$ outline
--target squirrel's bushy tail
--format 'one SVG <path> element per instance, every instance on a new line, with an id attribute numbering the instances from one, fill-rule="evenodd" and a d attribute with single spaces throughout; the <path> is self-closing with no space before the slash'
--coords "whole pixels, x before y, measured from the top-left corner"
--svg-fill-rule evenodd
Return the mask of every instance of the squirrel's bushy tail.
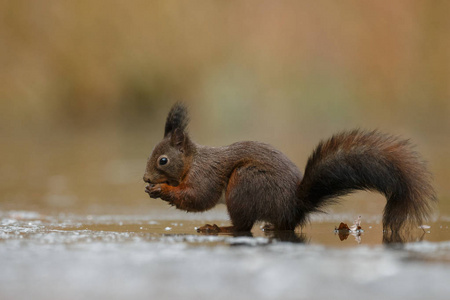
<path id="1" fill-rule="evenodd" d="M 429 216 L 433 204 L 436 200 L 434 189 L 431 185 L 431 175 L 417 153 L 413 150 L 408 140 L 403 140 L 375 131 L 370 132 L 355 130 L 338 134 L 319 144 L 309 159 L 305 171 L 304 177 L 299 187 L 299 196 L 306 206 L 318 211 L 325 205 L 337 197 L 342 196 L 356 190 L 375 190 L 385 195 L 387 200 L 383 216 L 383 225 L 384 229 L 399 230 L 405 223 L 420 224 Z"/>

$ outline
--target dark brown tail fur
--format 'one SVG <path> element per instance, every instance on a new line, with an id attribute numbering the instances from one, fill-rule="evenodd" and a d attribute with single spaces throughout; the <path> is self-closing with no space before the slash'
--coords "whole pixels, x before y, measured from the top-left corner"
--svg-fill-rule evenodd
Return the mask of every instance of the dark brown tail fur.
<path id="1" fill-rule="evenodd" d="M 430 183 L 431 177 L 419 155 L 413 150 L 409 141 L 401 139 L 375 131 L 370 132 L 355 130 L 334 135 L 330 139 L 319 144 L 309 159 L 305 171 L 304 177 L 299 187 L 299 197 L 309 206 L 317 210 L 330 202 L 335 198 L 349 193 L 355 190 L 375 190 L 385 195 L 387 199 L 383 217 L 383 225 L 384 229 L 398 230 L 407 223 L 420 225 L 429 215 L 433 204 L 436 200 L 435 193 Z"/>
<path id="2" fill-rule="evenodd" d="M 177 129 L 181 131 L 185 131 L 187 126 L 189 122 L 189 119 L 186 106 L 183 103 L 179 102 L 172 107 L 167 117 L 165 128 L 164 137 L 171 133 Z"/>

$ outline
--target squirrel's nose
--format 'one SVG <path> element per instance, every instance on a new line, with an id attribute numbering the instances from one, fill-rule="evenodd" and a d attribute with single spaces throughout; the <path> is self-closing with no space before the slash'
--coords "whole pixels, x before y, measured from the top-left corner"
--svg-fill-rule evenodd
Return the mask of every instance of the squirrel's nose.
<path id="1" fill-rule="evenodd" d="M 143 181 L 147 183 L 151 183 L 151 181 L 149 177 L 145 175 L 143 177 Z"/>

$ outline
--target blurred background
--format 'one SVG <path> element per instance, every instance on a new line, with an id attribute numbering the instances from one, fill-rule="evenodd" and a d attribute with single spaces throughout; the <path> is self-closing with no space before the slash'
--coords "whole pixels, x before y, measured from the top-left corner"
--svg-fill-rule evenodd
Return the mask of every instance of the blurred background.
<path id="1" fill-rule="evenodd" d="M 321 140 L 340 130 L 355 128 L 375 128 L 412 139 L 429 164 L 440 200 L 439 209 L 450 214 L 448 178 L 450 174 L 449 141 L 450 127 L 450 1 L 394 1 L 338 1 L 44 1 L 0 0 L 0 208 L 68 212 L 109 213 L 143 213 L 167 207 L 162 201 L 150 200 L 144 192 L 143 174 L 147 158 L 153 147 L 162 138 L 165 116 L 175 101 L 184 101 L 189 106 L 191 115 L 190 134 L 197 143 L 218 146 L 241 140 L 257 140 L 269 143 L 283 151 L 302 169 L 314 146 Z M 374 210 L 371 203 L 360 199 L 361 210 Z M 377 213 L 381 213 L 385 200 L 377 201 Z"/>

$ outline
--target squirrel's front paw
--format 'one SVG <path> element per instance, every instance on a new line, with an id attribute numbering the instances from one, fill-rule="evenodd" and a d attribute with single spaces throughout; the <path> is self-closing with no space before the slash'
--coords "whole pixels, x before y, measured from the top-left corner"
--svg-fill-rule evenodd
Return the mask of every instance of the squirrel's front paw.
<path id="1" fill-rule="evenodd" d="M 147 186 L 146 185 L 145 192 L 148 193 L 151 198 L 160 198 L 162 189 L 160 184 L 151 184 Z"/>
<path id="2" fill-rule="evenodd" d="M 216 234 L 222 232 L 221 228 L 217 225 L 215 224 L 213 225 L 207 224 L 198 228 L 196 228 L 196 231 L 200 233 L 211 234 Z"/>

